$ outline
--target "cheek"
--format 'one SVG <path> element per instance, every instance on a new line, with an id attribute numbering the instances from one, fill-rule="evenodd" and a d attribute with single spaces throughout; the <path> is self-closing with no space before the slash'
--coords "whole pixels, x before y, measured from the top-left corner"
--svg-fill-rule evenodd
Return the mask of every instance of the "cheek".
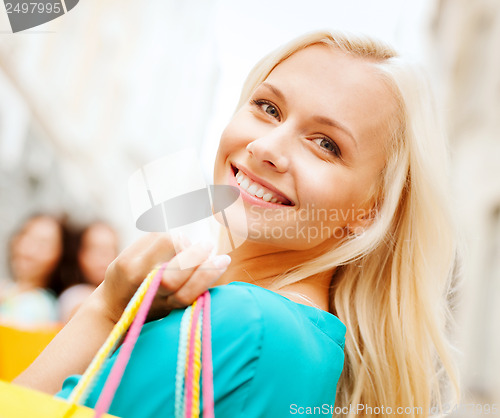
<path id="1" fill-rule="evenodd" d="M 237 153 L 242 153 L 244 152 L 249 141 L 244 135 L 245 129 L 241 129 L 241 124 L 234 118 L 225 129 L 221 136 L 214 166 L 214 175 L 215 183 L 221 183 L 226 167 L 228 157 Z"/>
<path id="2" fill-rule="evenodd" d="M 59 260 L 61 254 L 61 249 L 56 246 L 52 246 L 54 247 L 47 248 L 47 249 L 40 258 L 39 261 L 48 268 L 55 266 Z"/>
<path id="3" fill-rule="evenodd" d="M 366 203 L 370 184 L 360 172 L 353 172 L 352 169 L 340 164 L 326 165 L 319 168 L 316 163 L 316 169 L 310 168 L 307 172 L 311 174 L 307 176 L 300 176 L 300 180 L 297 186 L 301 206 L 307 210 L 314 212 L 310 214 L 312 219 L 318 219 L 322 217 L 314 216 L 316 212 L 324 217 L 326 213 L 328 220 L 332 221 L 332 226 L 337 226 L 344 227 L 348 219 L 353 219 L 358 211 L 363 210 Z"/>
<path id="4" fill-rule="evenodd" d="M 224 136 L 222 136 L 218 148 L 214 165 L 214 180 L 215 184 L 219 184 L 222 182 L 222 178 L 228 154 L 226 145 L 226 141 L 224 140 Z"/>
<path id="5" fill-rule="evenodd" d="M 233 152 L 241 147 L 245 147 L 250 140 L 252 128 L 251 124 L 248 119 L 242 113 L 235 115 L 231 122 L 227 125 L 222 134 L 220 144 L 223 149 Z"/>

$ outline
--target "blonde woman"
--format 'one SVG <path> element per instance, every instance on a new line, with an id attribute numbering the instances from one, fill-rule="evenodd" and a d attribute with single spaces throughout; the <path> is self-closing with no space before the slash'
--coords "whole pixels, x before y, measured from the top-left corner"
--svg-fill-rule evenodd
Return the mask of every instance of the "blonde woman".
<path id="1" fill-rule="evenodd" d="M 212 298 L 215 416 L 242 417 L 264 416 L 275 417 L 310 413 L 353 417 L 395 414 L 426 417 L 446 403 L 451 392 L 458 393 L 456 374 L 445 329 L 449 319 L 447 298 L 456 249 L 446 199 L 446 146 L 437 125 L 430 91 L 418 72 L 402 61 L 390 47 L 369 39 L 319 32 L 302 36 L 260 60 L 247 78 L 234 116 L 222 134 L 215 165 L 215 183 L 237 186 L 244 202 L 249 234 L 245 243 L 230 254 L 206 260 L 210 248 L 195 244 L 175 256 L 169 237 L 157 234 L 148 235 L 124 251 L 108 269 L 105 281 L 51 345 L 17 382 L 54 393 L 59 390 L 65 376 L 83 372 L 142 279 L 159 262 L 187 257 L 213 269 L 167 270 L 152 315 L 165 318 L 151 323 L 140 339 L 110 412 L 122 416 L 153 416 L 172 407 L 176 344 L 174 330 L 178 329 L 182 309 L 210 286 Z M 148 394 L 147 406 L 134 407 L 134 393 Z M 63 395 L 75 384 L 77 378 L 67 379 Z M 160 382 L 164 389 L 157 394 L 148 388 Z"/>

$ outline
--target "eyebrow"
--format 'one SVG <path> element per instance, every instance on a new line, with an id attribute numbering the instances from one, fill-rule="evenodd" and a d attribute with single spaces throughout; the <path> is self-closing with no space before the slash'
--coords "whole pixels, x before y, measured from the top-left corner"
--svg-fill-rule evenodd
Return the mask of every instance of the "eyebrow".
<path id="1" fill-rule="evenodd" d="M 276 96 L 286 104 L 286 100 L 283 94 L 279 89 L 272 85 L 266 82 L 263 82 L 261 85 L 267 88 L 273 92 Z"/>
<path id="2" fill-rule="evenodd" d="M 358 145 L 354 136 L 350 130 L 344 125 L 337 121 L 331 119 L 327 117 L 323 116 L 315 115 L 312 119 L 316 122 L 323 125 L 330 126 L 339 130 L 343 131 L 346 135 L 350 137 L 357 149 Z M 276 96 L 286 104 L 286 100 L 283 94 L 279 89 L 272 85 L 264 81 L 261 85 L 267 88 L 273 92 Z"/>
<path id="3" fill-rule="evenodd" d="M 318 123 L 329 126 L 333 127 L 342 131 L 352 140 L 356 148 L 358 147 L 357 141 L 352 133 L 347 127 L 340 123 L 336 121 L 326 117 L 322 116 L 314 116 L 313 119 L 314 120 Z"/>

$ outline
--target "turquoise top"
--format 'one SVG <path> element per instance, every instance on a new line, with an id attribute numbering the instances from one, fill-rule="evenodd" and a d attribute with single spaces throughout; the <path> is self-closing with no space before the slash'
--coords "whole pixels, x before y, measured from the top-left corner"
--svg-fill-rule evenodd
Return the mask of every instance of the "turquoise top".
<path id="1" fill-rule="evenodd" d="M 258 286 L 242 282 L 232 283 L 210 289 L 211 297 L 212 348 L 213 356 L 215 417 L 281 417 L 288 416 L 300 407 L 333 407 L 337 383 L 343 367 L 345 326 L 336 316 L 316 308 L 296 303 L 276 293 Z M 165 417 L 174 416 L 174 399 L 177 352 L 180 322 L 184 310 L 174 310 L 166 317 L 145 325 L 135 347 L 120 385 L 108 413 L 121 417 Z M 116 356 L 116 352 L 106 363 L 102 373 L 85 404 L 93 408 Z M 78 381 L 79 376 L 71 376 L 65 380 L 62 390 L 57 396 L 67 398 Z"/>

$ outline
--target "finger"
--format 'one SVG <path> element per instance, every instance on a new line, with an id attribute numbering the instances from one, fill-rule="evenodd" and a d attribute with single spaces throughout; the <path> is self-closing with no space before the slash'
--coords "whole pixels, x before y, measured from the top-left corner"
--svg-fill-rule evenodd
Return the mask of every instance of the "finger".
<path id="1" fill-rule="evenodd" d="M 189 305 L 206 290 L 224 273 L 231 261 L 231 258 L 227 255 L 218 255 L 206 261 L 198 267 L 179 290 L 168 297 L 168 302 L 172 309 L 181 308 Z"/>
<path id="2" fill-rule="evenodd" d="M 121 266 L 121 272 L 133 283 L 141 283 L 142 281 L 155 266 L 171 259 L 175 256 L 175 249 L 172 241 L 169 235 L 164 233 L 153 233 L 145 236 L 129 247 L 119 256 L 119 269 Z"/>
<path id="3" fill-rule="evenodd" d="M 179 270 L 188 269 L 192 271 L 199 265 L 207 259 L 214 247 L 213 243 L 207 242 L 199 242 L 184 250 L 177 254 L 169 263 L 167 267 L 168 270 Z"/>
<path id="4" fill-rule="evenodd" d="M 186 282 L 196 269 L 196 267 L 204 262 L 208 257 L 213 249 L 213 245 L 209 243 L 197 243 L 176 255 L 168 264 L 164 271 L 161 286 L 158 292 L 159 295 L 164 296 L 174 293 Z M 188 263 L 193 267 L 181 269 Z"/>
<path id="5" fill-rule="evenodd" d="M 183 233 L 179 232 L 175 233 L 177 234 L 172 234 L 171 237 L 173 241 L 174 245 L 175 248 L 178 249 L 178 252 L 183 251 L 190 247 L 192 244 L 188 236 Z"/>

